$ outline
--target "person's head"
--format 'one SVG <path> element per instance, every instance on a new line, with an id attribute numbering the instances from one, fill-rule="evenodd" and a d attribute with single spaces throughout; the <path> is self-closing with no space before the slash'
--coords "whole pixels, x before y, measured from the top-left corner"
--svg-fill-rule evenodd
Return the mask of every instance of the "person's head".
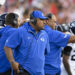
<path id="1" fill-rule="evenodd" d="M 44 29 L 44 20 L 47 20 L 48 18 L 44 16 L 42 12 L 37 10 L 33 11 L 30 15 L 30 22 L 35 28 L 36 29 L 39 31 L 40 30 Z"/>
<path id="2" fill-rule="evenodd" d="M 50 13 L 46 15 L 48 17 L 47 24 L 48 25 L 53 29 L 55 29 L 57 20 L 55 16 L 56 15 L 54 15 Z"/>
<path id="3" fill-rule="evenodd" d="M 5 19 L 5 23 L 6 25 L 10 25 L 11 27 L 15 27 L 15 28 L 19 26 L 19 16 L 17 14 L 13 13 L 9 13 L 9 15 L 8 13 Z"/>

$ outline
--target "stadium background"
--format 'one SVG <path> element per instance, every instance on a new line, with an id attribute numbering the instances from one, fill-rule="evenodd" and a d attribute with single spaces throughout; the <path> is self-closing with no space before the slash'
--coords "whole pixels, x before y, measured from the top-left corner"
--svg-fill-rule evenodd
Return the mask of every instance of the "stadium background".
<path id="1" fill-rule="evenodd" d="M 57 17 L 57 21 L 58 25 L 64 24 L 68 25 L 70 22 L 75 21 L 75 0 L 6 0 L 4 4 L 1 4 L 3 0 L 0 0 L 0 15 L 4 13 L 8 13 L 13 12 L 18 14 L 20 18 L 20 23 L 22 23 L 27 20 L 29 19 L 29 17 L 30 13 L 34 10 L 39 10 L 43 11 L 43 12 L 45 15 L 51 12 L 52 13 Z"/>
<path id="2" fill-rule="evenodd" d="M 0 14 L 2 14 L 6 12 L 14 12 L 18 14 L 19 14 L 19 15 L 21 22 L 23 22 L 25 18 L 22 17 L 24 16 L 23 13 L 27 8 L 29 11 L 30 12 L 27 14 L 29 18 L 29 14 L 32 10 L 40 9 L 41 10 L 45 13 L 43 14 L 46 14 L 50 12 L 56 15 L 58 23 L 59 24 L 68 23 L 74 20 L 75 18 L 75 9 L 74 11 L 75 7 L 75 0 L 6 0 L 4 5 L 1 6 L 1 5 L 0 6 Z M 0 3 L 1 4 L 1 1 L 4 1 L 2 0 L 0 0 Z"/>

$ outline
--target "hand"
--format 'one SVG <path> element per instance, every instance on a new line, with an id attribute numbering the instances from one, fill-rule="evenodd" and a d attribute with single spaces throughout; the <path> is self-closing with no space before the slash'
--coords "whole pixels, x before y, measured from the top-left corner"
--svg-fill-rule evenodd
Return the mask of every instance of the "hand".
<path id="1" fill-rule="evenodd" d="M 14 61 L 11 62 L 11 67 L 14 68 L 12 69 L 17 71 L 17 73 L 21 72 L 19 70 L 19 63 L 18 63 Z"/>

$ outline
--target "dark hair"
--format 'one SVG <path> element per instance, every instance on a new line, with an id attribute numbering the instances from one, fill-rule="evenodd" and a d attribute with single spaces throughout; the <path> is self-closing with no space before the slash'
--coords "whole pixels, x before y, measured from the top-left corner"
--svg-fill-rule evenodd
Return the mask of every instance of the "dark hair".
<path id="1" fill-rule="evenodd" d="M 47 14 L 46 17 L 49 17 L 47 18 L 52 19 L 53 14 L 51 13 Z"/>
<path id="2" fill-rule="evenodd" d="M 13 13 L 9 13 L 9 15 L 8 13 L 5 19 L 5 23 L 6 25 L 10 25 L 14 27 L 18 26 L 17 25 L 17 20 L 19 16 L 17 14 Z"/>

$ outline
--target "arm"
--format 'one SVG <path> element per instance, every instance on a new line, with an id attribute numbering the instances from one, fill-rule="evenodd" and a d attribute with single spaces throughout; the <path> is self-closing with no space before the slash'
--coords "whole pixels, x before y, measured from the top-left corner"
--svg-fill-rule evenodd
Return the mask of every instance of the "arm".
<path id="1" fill-rule="evenodd" d="M 15 48 L 19 46 L 17 45 L 19 45 L 21 40 L 20 39 L 18 31 L 17 31 L 9 37 L 8 38 L 5 43 L 4 49 L 8 60 L 9 60 L 10 63 L 12 68 L 18 72 L 19 72 L 19 63 L 15 62 L 14 58 L 13 57 L 12 48 L 15 49 L 17 49 Z M 16 36 L 15 37 L 15 35 L 16 35 Z M 13 39 L 12 40 L 12 38 L 13 38 Z"/>
<path id="2" fill-rule="evenodd" d="M 7 57 L 10 63 L 11 63 L 15 61 L 13 57 L 12 49 L 6 46 L 5 45 L 4 49 Z"/>
<path id="3" fill-rule="evenodd" d="M 68 61 L 72 48 L 71 46 L 66 46 L 63 51 L 63 63 L 66 70 L 68 74 L 68 75 L 72 75 L 70 68 L 69 62 Z"/>
<path id="4" fill-rule="evenodd" d="M 70 68 L 68 61 L 69 57 L 68 55 L 63 54 L 63 63 L 66 70 L 68 74 L 68 75 L 72 75 Z"/>
<path id="5" fill-rule="evenodd" d="M 17 70 L 15 71 L 19 72 L 19 63 L 15 62 L 15 61 L 13 57 L 12 49 L 6 46 L 4 48 L 7 58 L 8 59 L 10 63 L 12 68 L 14 69 L 12 70 Z"/>
<path id="6" fill-rule="evenodd" d="M 69 41 L 68 39 L 68 43 L 75 43 L 75 36 L 70 36 Z"/>

